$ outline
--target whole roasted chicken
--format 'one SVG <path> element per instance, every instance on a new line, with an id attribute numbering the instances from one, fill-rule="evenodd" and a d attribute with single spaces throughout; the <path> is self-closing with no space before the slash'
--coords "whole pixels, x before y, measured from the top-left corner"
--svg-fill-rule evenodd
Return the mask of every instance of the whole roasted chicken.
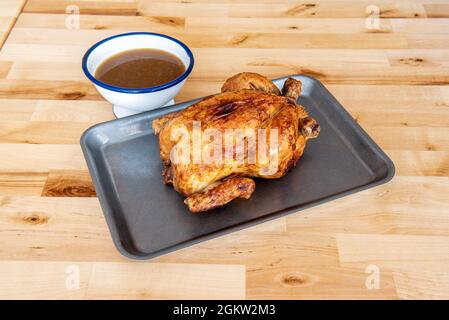
<path id="1" fill-rule="evenodd" d="M 253 73 L 240 73 L 226 80 L 219 94 L 207 97 L 181 111 L 169 114 L 154 120 L 152 124 L 155 133 L 159 135 L 160 155 L 164 165 L 162 176 L 164 183 L 173 185 L 176 190 L 187 197 L 184 202 L 192 212 L 200 212 L 219 207 L 236 198 L 249 198 L 255 189 L 255 182 L 251 177 L 273 179 L 282 177 L 295 165 L 303 153 L 307 140 L 318 136 L 320 129 L 316 121 L 308 115 L 305 109 L 296 102 L 301 93 L 301 82 L 292 78 L 285 80 L 282 92 L 266 77 Z"/>

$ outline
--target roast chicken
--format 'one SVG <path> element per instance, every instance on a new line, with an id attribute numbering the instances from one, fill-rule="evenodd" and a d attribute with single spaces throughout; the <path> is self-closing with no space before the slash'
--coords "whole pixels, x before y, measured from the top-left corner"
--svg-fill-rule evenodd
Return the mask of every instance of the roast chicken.
<path id="1" fill-rule="evenodd" d="M 169 114 L 154 120 L 152 124 L 154 131 L 158 136 L 160 148 L 160 154 L 164 167 L 162 174 L 164 183 L 173 185 L 174 189 L 187 197 L 184 202 L 191 212 L 201 212 L 222 206 L 236 198 L 249 198 L 256 188 L 252 177 L 270 179 L 280 178 L 293 168 L 303 153 L 307 140 L 318 136 L 320 129 L 318 124 L 297 101 L 301 93 L 301 82 L 292 78 L 286 80 L 281 92 L 269 79 L 261 75 L 247 72 L 238 74 L 225 81 L 220 94 L 207 97 L 181 111 Z"/>

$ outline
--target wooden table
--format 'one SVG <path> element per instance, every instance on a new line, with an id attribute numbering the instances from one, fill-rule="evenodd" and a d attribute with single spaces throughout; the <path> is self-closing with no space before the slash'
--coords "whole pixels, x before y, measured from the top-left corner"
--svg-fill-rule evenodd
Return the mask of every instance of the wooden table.
<path id="1" fill-rule="evenodd" d="M 27 0 L 0 53 L 0 298 L 249 298 L 369 298 L 449 298 L 449 2 L 444 0 L 377 1 L 333 0 L 288 1 L 281 3 L 275 0 L 153 1 L 115 0 L 97 1 Z M 91 182 L 79 144 L 80 135 L 88 126 L 113 118 L 110 105 L 102 99 L 82 73 L 80 63 L 82 55 L 91 44 L 107 36 L 132 30 L 161 32 L 179 38 L 191 47 L 196 58 L 194 71 L 176 101 L 181 101 L 217 92 L 225 78 L 243 70 L 259 72 L 272 78 L 295 73 L 308 74 L 320 79 L 395 162 L 397 175 L 389 184 L 352 195 L 281 219 L 206 242 L 145 262 L 130 261 L 121 256 L 114 247 Z M 0 7 L 0 38 L 5 38 L 24 2 L 20 0 L 2 0 Z M 79 29 L 66 11 L 68 5 L 77 5 L 81 12 Z"/>

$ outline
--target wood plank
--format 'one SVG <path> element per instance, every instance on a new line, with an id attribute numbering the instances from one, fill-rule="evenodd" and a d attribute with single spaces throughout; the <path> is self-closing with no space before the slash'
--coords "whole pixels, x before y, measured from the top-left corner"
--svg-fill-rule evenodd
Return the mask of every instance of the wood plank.
<path id="1" fill-rule="evenodd" d="M 4 289 L 0 295 L 1 299 L 146 299 L 167 299 L 175 296 L 179 299 L 222 299 L 226 298 L 245 299 L 245 267 L 241 265 L 158 264 L 91 262 L 33 262 L 1 261 L 0 266 L 0 278 Z M 173 291 L 178 293 L 173 295 Z"/>
<path id="2" fill-rule="evenodd" d="M 110 29 L 117 30 L 137 30 L 146 31 L 169 32 L 179 30 L 183 30 L 185 25 L 185 17 L 180 17 L 136 16 L 100 15 L 90 15 L 80 14 L 80 30 L 90 29 L 93 30 L 106 30 Z M 37 28 L 62 29 L 66 28 L 66 16 L 59 14 L 31 13 L 22 13 L 16 23 L 16 28 Z"/>
<path id="3" fill-rule="evenodd" d="M 89 173 L 85 171 L 67 170 L 50 170 L 46 181 L 43 187 L 41 196 L 46 197 L 96 197 L 96 192 Z"/>
<path id="4" fill-rule="evenodd" d="M 331 203 L 309 209 L 296 215 L 287 216 L 287 232 L 292 235 L 308 233 L 351 234 L 356 233 L 386 235 L 426 235 L 449 236 L 449 232 L 446 227 L 449 222 L 449 206 L 446 198 L 448 182 L 448 177 L 405 177 L 397 176 L 388 184 L 353 195 L 336 200 Z M 356 253 L 353 257 L 360 257 Z"/>
<path id="5" fill-rule="evenodd" d="M 0 4 L 0 17 L 17 17 L 21 11 L 24 1 L 20 0 L 3 0 Z"/>
<path id="6" fill-rule="evenodd" d="M 118 299 L 188 298 L 239 299 L 357 298 L 384 299 L 447 298 L 449 290 L 447 244 L 449 220 L 447 194 L 449 183 L 449 54 L 449 6 L 442 0 L 378 0 L 320 0 L 309 2 L 266 0 L 156 0 L 28 0 L 0 54 L 0 245 L 0 280 L 9 298 Z M 79 146 L 79 137 L 87 126 L 113 118 L 110 104 L 102 98 L 80 71 L 80 60 L 89 46 L 107 36 L 128 31 L 162 32 L 179 38 L 191 47 L 197 60 L 194 71 L 175 101 L 182 101 L 218 92 L 224 80 L 236 72 L 255 71 L 273 78 L 301 72 L 321 80 L 349 112 L 385 150 L 395 163 L 396 175 L 390 183 L 336 200 L 286 217 L 156 258 L 149 263 L 134 263 L 123 258 L 114 247 Z M 7 32 L 18 14 L 16 5 L 20 0 L 2 0 L 0 4 L 0 39 Z M 380 289 L 368 291 L 366 267 L 373 264 L 380 268 Z M 68 30 L 66 9 L 75 4 L 81 11 L 79 30 Z M 66 290 L 67 266 L 80 269 L 80 290 Z M 379 6 L 380 29 L 366 29 L 372 13 L 370 5 Z"/>
<path id="7" fill-rule="evenodd" d="M 83 122 L 66 122 L 32 121 L 0 121 L 0 142 L 4 143 L 61 144 L 77 144 L 82 133 L 95 123 Z M 364 126 L 365 129 L 379 145 L 386 149 L 403 150 L 412 150 L 421 151 L 425 150 L 434 151 L 449 151 L 449 136 L 447 135 L 448 127 L 430 127 L 426 126 L 416 127 L 402 126 L 404 127 L 380 126 Z M 360 124 L 364 125 L 362 119 Z"/>
<path id="8" fill-rule="evenodd" d="M 449 295 L 449 270 L 434 271 L 394 271 L 394 281 L 398 296 L 401 299 L 434 299 L 439 300 L 444 299 L 448 299 Z"/>
<path id="9" fill-rule="evenodd" d="M 443 84 L 448 82 L 448 50 L 419 49 L 415 51 L 405 50 L 362 50 L 298 49 L 286 48 L 282 49 L 260 48 L 256 50 L 252 48 L 196 48 L 194 53 L 200 63 L 195 66 L 191 79 L 211 79 L 211 67 L 214 71 L 212 79 L 222 81 L 232 73 L 243 70 L 261 72 L 271 77 L 275 77 L 291 73 L 302 73 L 314 76 L 328 83 L 392 83 L 399 81 L 406 83 L 431 84 Z M 73 37 L 66 37 L 67 30 L 42 29 L 37 36 L 30 38 L 31 29 L 22 29 L 18 28 L 12 33 L 9 43 L 17 45 L 28 42 L 34 43 L 35 47 L 31 47 L 35 61 L 28 61 L 25 55 L 13 64 L 7 76 L 10 80 L 51 80 L 62 81 L 70 79 L 77 80 L 85 80 L 79 66 L 82 53 L 92 43 L 104 36 L 111 34 L 112 30 L 83 30 L 83 32 L 73 32 Z M 48 45 L 63 46 L 73 46 L 73 43 L 80 43 L 80 47 L 75 50 L 72 62 L 67 61 L 67 55 L 59 62 L 57 56 L 53 56 L 50 64 L 41 62 L 49 60 L 48 53 Z M 65 73 L 59 72 L 62 64 L 67 67 Z M 232 69 L 226 67 L 230 62 L 232 56 Z M 214 62 L 218 59 L 224 63 L 218 65 Z M 234 59 L 234 52 L 238 52 L 238 59 Z M 385 36 L 382 34 L 373 34 L 370 36 Z M 271 56 L 277 58 L 266 58 Z"/>
<path id="10" fill-rule="evenodd" d="M 326 86 L 336 97 L 342 104 L 346 108 L 353 112 L 387 112 L 390 110 L 393 112 L 404 112 L 417 113 L 426 112 L 430 113 L 437 112 L 444 112 L 449 106 L 449 91 L 447 86 L 439 86 L 383 85 L 366 85 L 354 84 L 349 86 L 332 84 Z"/>
<path id="11" fill-rule="evenodd" d="M 106 101 L 89 101 L 67 100 L 63 101 L 59 100 L 53 100 L 17 99 L 0 99 L 0 121 L 16 121 L 57 122 L 70 122 L 95 123 L 114 119 L 110 103 Z"/>
<path id="12" fill-rule="evenodd" d="M 189 1 L 178 4 L 177 9 L 178 14 L 183 16 L 246 17 L 296 17 L 319 18 L 342 18 L 365 17 L 367 14 L 367 7 L 373 3 L 369 1 L 338 1 L 337 3 L 330 1 L 314 1 L 310 3 L 272 3 L 271 1 L 267 3 L 247 2 L 232 2 L 228 3 L 220 2 L 212 3 L 205 6 L 200 2 Z M 425 16 L 425 12 L 423 6 L 418 2 L 396 1 L 377 1 L 376 3 L 379 7 L 381 17 L 396 18 L 416 18 Z M 139 10 L 139 14 L 144 15 L 158 15 L 162 16 L 172 14 L 172 3 L 168 2 L 159 2 L 144 0 L 140 2 Z"/>
<path id="13" fill-rule="evenodd" d="M 94 86 L 86 82 L 60 81 L 27 80 L 10 80 L 0 79 L 0 99 L 50 99 L 73 100 L 84 99 L 97 100 L 102 99 L 96 90 Z"/>
<path id="14" fill-rule="evenodd" d="M 69 100 L 65 101 L 55 100 L 38 100 L 36 106 L 31 115 L 31 121 L 48 122 L 67 122 L 96 123 L 116 119 L 112 112 L 111 104 L 106 101 L 85 101 Z"/>
<path id="15" fill-rule="evenodd" d="M 409 47 L 405 34 L 395 33 L 307 33 L 302 34 L 288 33 L 277 33 L 231 32 L 209 33 L 207 37 L 200 37 L 204 32 L 194 32 L 190 31 L 182 32 L 161 30 L 195 48 L 273 48 L 300 49 L 305 48 L 366 49 L 404 49 Z M 130 30 L 135 31 L 142 28 L 133 28 L 115 30 L 111 29 L 93 30 L 73 30 L 41 28 L 37 33 L 35 28 L 16 28 L 11 33 L 11 43 L 47 44 L 62 45 L 69 45 L 78 44 L 86 46 L 109 36 Z M 72 41 L 61 35 L 71 32 Z M 154 31 L 154 28 L 148 27 L 146 31 Z"/>
<path id="16" fill-rule="evenodd" d="M 303 259 L 303 264 L 317 265 L 316 259 L 320 260 L 323 266 L 338 261 L 337 252 L 326 246 L 326 242 L 333 241 L 335 233 L 355 233 L 360 232 L 404 235 L 410 234 L 435 235 L 444 238 L 448 236 L 448 211 L 447 195 L 448 177 L 396 177 L 392 183 L 354 195 L 343 198 L 327 205 L 300 212 L 287 218 L 287 234 L 283 228 L 283 222 L 268 229 L 247 229 L 157 258 L 153 261 L 183 263 L 207 263 L 211 261 L 222 264 L 245 262 L 248 269 L 256 269 L 260 266 L 267 266 L 281 258 L 288 264 L 294 256 Z M 97 198 L 8 196 L 0 198 L 0 241 L 8 250 L 0 251 L 0 260 L 36 260 L 55 261 L 59 260 L 98 261 L 116 261 L 122 258 L 113 246 Z M 280 256 L 276 256 L 280 246 L 289 252 L 279 252 Z M 348 226 L 348 219 L 355 222 Z M 354 255 L 355 259 L 364 256 Z M 322 237 L 330 239 L 323 242 Z M 314 249 L 309 246 L 315 242 Z"/>
<path id="17" fill-rule="evenodd" d="M 34 112 L 36 104 L 36 100 L 25 100 L 4 99 L 0 99 L 0 121 L 15 120 L 30 120 L 32 112 Z"/>
<path id="18" fill-rule="evenodd" d="M 366 131 L 370 134 L 373 139 L 386 149 L 405 150 L 410 150 L 449 151 L 449 137 L 447 134 L 448 130 L 446 127 L 442 128 L 434 127 L 422 128 L 417 128 L 405 127 L 401 128 L 393 127 L 382 127 L 382 129 L 374 129 L 370 127 L 365 127 Z"/>
<path id="19" fill-rule="evenodd" d="M 8 258 L 2 260 L 47 260 L 52 261 L 59 260 L 92 261 L 119 261 L 124 259 L 115 249 L 98 202 L 97 198 L 75 198 L 69 197 L 65 198 L 47 197 L 25 197 L 2 197 L 0 209 L 2 216 L 0 220 L 0 242 L 5 246 L 14 245 L 14 241 L 19 241 L 21 249 L 16 251 L 10 249 L 2 251 Z M 80 259 L 80 253 L 84 258 Z"/>
<path id="20" fill-rule="evenodd" d="M 67 8 L 70 4 L 79 7 L 81 15 L 82 14 L 121 15 L 128 15 L 135 16 L 137 13 L 137 1 L 133 0 L 108 0 L 96 1 L 74 0 L 76 1 L 68 0 L 28 0 L 23 10 L 24 12 L 45 13 L 66 13 Z"/>
<path id="21" fill-rule="evenodd" d="M 95 123 L 90 123 L 72 122 L 68 123 L 62 122 L 40 121 L 25 122 L 19 121 L 13 121 L 0 121 L 0 143 L 20 143 L 43 144 L 75 144 L 79 142 L 79 138 L 84 131 Z"/>
<path id="22" fill-rule="evenodd" d="M 421 151 L 399 150 L 387 150 L 388 154 L 395 164 L 397 175 L 412 176 L 449 176 L 449 152 L 445 151 Z"/>
<path id="23" fill-rule="evenodd" d="M 409 48 L 425 48 L 444 49 L 448 49 L 448 36 L 445 34 L 407 34 L 406 37 L 408 44 Z"/>
<path id="24" fill-rule="evenodd" d="M 330 266 L 329 262 L 325 268 L 318 260 L 316 265 L 302 265 L 300 260 L 293 259 L 297 265 L 287 264 L 276 267 L 255 269 L 247 275 L 247 281 L 249 288 L 246 293 L 248 299 L 350 299 L 364 298 L 367 299 L 397 299 L 397 295 L 392 273 L 382 272 L 381 287 L 377 290 L 368 290 L 365 284 L 367 280 L 367 275 L 364 267 L 357 268 Z M 320 239 L 312 238 L 313 240 L 317 241 Z M 266 279 L 272 279 L 269 283 Z"/>
<path id="25" fill-rule="evenodd" d="M 11 250 L 0 251 L 0 257 L 4 260 L 34 260 L 51 261 L 64 260 L 91 261 L 120 261 L 124 259 L 114 247 L 99 204 L 97 198 L 55 197 L 47 197 L 1 196 L 0 201 L 0 242 Z M 249 251 L 263 245 L 265 240 L 262 235 L 270 234 L 274 237 L 282 235 L 285 231 L 285 220 L 281 219 L 263 225 L 244 230 L 245 243 L 249 246 Z M 217 260 L 226 264 L 231 263 L 241 263 L 234 259 L 240 255 L 237 242 L 228 237 L 228 239 L 221 238 L 213 240 L 227 246 L 222 248 L 222 254 L 228 250 L 227 254 Z M 208 248 L 202 244 L 184 250 L 187 257 L 194 258 L 197 250 L 206 256 L 197 260 L 199 264 L 205 262 L 207 255 Z M 251 239 L 260 239 L 250 245 Z M 176 263 L 182 262 L 182 258 Z"/>
<path id="26" fill-rule="evenodd" d="M 321 18 L 311 19 L 305 18 L 283 17 L 267 17 L 255 19 L 253 18 L 217 17 L 214 18 L 214 24 L 210 24 L 210 18 L 206 17 L 187 17 L 185 21 L 185 30 L 191 32 L 196 32 L 219 33 L 223 32 L 246 33 L 249 29 L 253 33 L 268 33 L 296 34 L 299 39 L 299 35 L 310 34 L 341 34 L 368 33 L 373 32 L 366 28 L 366 18 L 351 18 L 343 19 Z M 380 28 L 378 32 L 382 32 L 386 33 L 391 32 L 391 22 L 395 19 L 381 19 Z M 33 27 L 30 22 L 28 23 L 23 22 L 21 26 L 26 27 Z M 432 19 L 426 19 L 425 21 L 431 24 Z M 21 17 L 21 19 L 32 20 L 27 17 Z"/>
<path id="27" fill-rule="evenodd" d="M 449 153 L 445 151 L 404 151 L 388 150 L 388 152 L 396 166 L 397 175 L 408 176 L 449 176 Z M 8 194 L 23 194 L 19 186 L 27 187 L 28 181 L 34 181 L 34 173 L 26 174 L 28 173 L 17 173 L 23 177 L 18 180 L 13 174 L 6 174 L 6 178 L 2 179 L 3 190 Z M 45 179 L 36 183 L 36 188 L 34 194 L 40 194 L 45 181 Z M 28 189 L 24 190 L 25 194 L 28 194 Z M 12 179 L 8 176 L 13 175 Z"/>
<path id="28" fill-rule="evenodd" d="M 430 18 L 448 18 L 449 16 L 449 4 L 445 3 L 434 3 L 430 4 L 423 4 L 424 9 L 426 13 L 426 16 Z"/>
<path id="29" fill-rule="evenodd" d="M 72 62 L 79 61 L 87 49 L 87 47 L 78 45 L 59 45 L 37 44 L 13 44 L 8 42 L 0 52 L 0 57 L 1 61 L 12 61 L 16 62 L 29 61 L 37 61 L 47 63 L 50 61 L 57 62 Z M 48 55 L 44 55 L 46 51 Z"/>
<path id="30" fill-rule="evenodd" d="M 417 50 L 411 50 L 407 52 L 393 51 L 388 51 L 387 55 L 389 62 L 391 66 L 406 67 L 411 67 L 418 71 L 420 68 L 427 67 L 433 68 L 438 67 L 445 67 L 449 66 L 449 63 L 443 59 L 446 53 L 445 50 L 437 50 L 433 51 L 416 49 Z"/>
<path id="31" fill-rule="evenodd" d="M 351 112 L 352 115 L 362 126 L 371 127 L 426 127 L 424 128 L 433 127 L 449 127 L 449 112 L 448 108 L 442 108 L 425 108 L 407 112 L 388 110 L 378 112 L 372 111 L 361 111 L 357 110 Z"/>
<path id="32" fill-rule="evenodd" d="M 418 34 L 448 34 L 449 30 L 446 28 L 448 24 L 449 19 L 434 19 L 429 18 L 425 19 L 390 19 L 388 20 L 391 26 L 391 31 L 394 32 L 404 33 L 411 34 L 417 33 Z"/>
<path id="33" fill-rule="evenodd" d="M 448 294 L 449 282 L 447 266 L 448 255 L 447 244 L 447 237 L 424 235 L 420 236 L 416 235 L 368 234 L 337 234 L 337 240 L 340 260 L 343 265 L 373 265 L 378 268 L 380 277 L 390 279 L 390 270 L 393 271 L 394 284 L 399 298 L 404 299 L 444 299 Z"/>
<path id="34" fill-rule="evenodd" d="M 0 61 L 0 78 L 6 78 L 7 75 L 10 71 L 12 64 L 12 62 L 10 61 Z"/>
<path id="35" fill-rule="evenodd" d="M 395 266 L 397 269 L 407 264 L 409 268 L 414 263 L 449 263 L 449 237 L 445 236 L 418 235 L 372 234 L 347 234 L 337 234 L 337 238 L 339 257 L 341 263 L 351 263 L 356 262 L 377 263 L 381 265 Z"/>
<path id="36" fill-rule="evenodd" d="M 23 6 L 26 0 L 2 0 L 0 4 L 0 49 L 8 36 L 11 30 L 14 25 L 17 18 L 20 13 Z M 1 73 L 1 66 L 0 68 L 0 75 Z"/>
<path id="37" fill-rule="evenodd" d="M 449 90 L 444 90 L 442 86 L 365 85 L 331 85 L 326 86 L 350 113 L 363 124 L 374 127 L 378 126 L 441 127 L 448 126 Z M 105 101 L 67 100 L 63 101 L 58 100 L 12 99 L 0 99 L 0 120 L 39 121 L 99 122 L 113 119 L 110 104 Z M 220 82 L 211 80 L 203 81 L 189 80 L 177 98 L 177 101 L 183 101 L 219 92 L 221 86 Z M 399 98 L 402 103 L 397 103 Z"/>
<path id="38" fill-rule="evenodd" d="M 9 144 L 0 144 L 0 153 L 3 157 L 0 157 L 0 172 L 4 172 L 8 173 L 15 172 L 29 172 L 38 173 L 47 172 L 51 169 L 84 170 L 88 170 L 79 144 L 17 144 L 11 143 Z"/>
<path id="39" fill-rule="evenodd" d="M 12 195 L 39 196 L 45 183 L 47 179 L 47 173 L 38 173 L 20 172 L 4 173 L 0 172 L 0 194 L 5 195 Z"/>
<path id="40" fill-rule="evenodd" d="M 180 14 L 187 16 L 226 16 L 249 17 L 296 17 L 319 18 L 342 18 L 367 17 L 367 7 L 372 3 L 368 1 L 341 1 L 335 2 L 322 0 L 304 4 L 279 4 L 274 1 L 246 1 L 242 3 L 238 1 L 213 1 L 206 6 L 200 1 L 179 2 L 165 1 L 142 1 L 126 0 L 116 1 L 112 0 L 92 1 L 79 0 L 75 1 L 61 0 L 29 0 L 23 12 L 50 13 L 65 13 L 66 7 L 70 4 L 77 5 L 83 14 L 95 14 L 134 15 L 138 14 L 143 15 L 170 15 L 175 4 Z M 379 7 L 381 17 L 411 18 L 438 17 L 448 17 L 448 9 L 445 4 L 431 1 L 377 1 L 376 3 Z"/>
<path id="41" fill-rule="evenodd" d="M 209 17 L 192 17 L 174 16 L 170 17 L 150 16 L 127 17 L 123 16 L 100 16 L 80 15 L 80 30 L 133 30 L 138 29 L 143 31 L 174 32 L 202 33 L 206 32 L 210 35 L 237 33 L 247 33 L 249 29 L 252 33 L 259 34 L 274 33 L 295 35 L 332 34 L 375 34 L 379 33 L 416 34 L 423 35 L 448 34 L 449 32 L 445 27 L 449 19 L 406 19 L 386 18 L 382 19 L 378 30 L 371 30 L 366 28 L 366 19 L 362 18 L 336 19 L 324 18 L 316 19 L 294 18 L 241 18 L 215 17 L 213 26 Z M 42 14 L 22 13 L 16 24 L 16 28 L 23 28 L 66 29 L 66 16 L 58 14 Z"/>

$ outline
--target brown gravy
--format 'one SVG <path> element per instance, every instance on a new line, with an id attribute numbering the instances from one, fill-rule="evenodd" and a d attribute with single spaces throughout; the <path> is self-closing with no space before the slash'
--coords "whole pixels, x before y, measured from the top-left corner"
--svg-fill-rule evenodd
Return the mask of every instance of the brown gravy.
<path id="1" fill-rule="evenodd" d="M 100 64 L 95 73 L 95 78 L 109 85 L 126 88 L 146 88 L 161 85 L 171 81 L 175 79 L 185 72 L 185 67 L 182 61 L 176 56 L 168 52 L 156 49 L 150 49 L 145 48 L 141 49 L 134 49 L 121 52 L 110 57 Z"/>

